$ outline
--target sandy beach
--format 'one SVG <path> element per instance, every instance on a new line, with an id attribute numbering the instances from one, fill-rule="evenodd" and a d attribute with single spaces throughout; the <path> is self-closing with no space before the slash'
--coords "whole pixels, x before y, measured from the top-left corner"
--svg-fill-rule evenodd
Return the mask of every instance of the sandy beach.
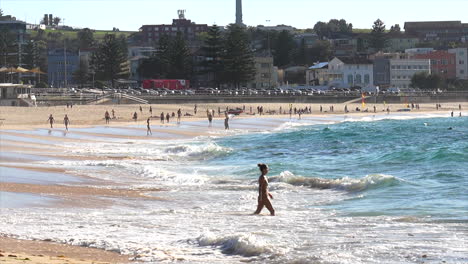
<path id="1" fill-rule="evenodd" d="M 223 130 L 223 114 L 218 115 L 218 109 L 245 108 L 245 113 L 256 112 L 258 106 L 263 106 L 264 112 L 277 112 L 273 114 L 256 115 L 244 114 L 235 117 L 231 130 L 241 127 L 247 131 L 270 131 L 280 126 L 289 120 L 289 114 L 276 114 L 280 108 L 285 111 L 289 108 L 289 104 L 215 104 L 197 105 L 197 114 L 194 113 L 194 105 L 151 105 L 154 114 L 149 113 L 149 105 L 138 105 L 76 105 L 71 108 L 63 106 L 28 108 L 14 107 L 0 107 L 0 146 L 2 154 L 0 158 L 0 193 L 26 194 L 55 200 L 41 205 L 50 208 L 104 208 L 132 204 L 135 200 L 160 201 L 157 193 L 165 188 L 150 186 L 129 177 L 126 181 L 116 181 L 106 168 L 93 168 L 92 174 L 87 174 L 86 170 L 65 169 L 43 163 L 43 161 L 71 164 L 75 162 L 85 161 L 91 164 L 127 162 L 132 162 L 136 156 L 110 153 L 100 155 L 89 154 L 72 149 L 77 144 L 87 144 L 87 151 L 92 151 L 92 145 L 112 144 L 116 142 L 124 144 L 139 144 L 147 140 L 163 142 L 194 139 L 198 137 L 223 136 L 233 135 Z M 139 256 L 86 247 L 54 243 L 49 241 L 27 240 L 16 239 L 14 234 L 0 234 L 0 263 L 127 263 L 133 259 L 142 260 Z M 362 104 L 348 104 L 349 113 L 344 113 L 345 104 L 335 104 L 333 113 L 329 104 L 293 104 L 293 108 L 301 109 L 310 107 L 313 113 L 302 115 L 302 119 L 334 122 L 343 115 L 360 117 L 373 116 L 373 104 L 366 104 L 370 112 L 354 111 L 357 107 L 362 108 Z M 460 104 L 463 112 L 468 108 L 468 103 L 464 102 L 443 103 L 440 109 L 436 110 L 434 104 L 420 104 L 420 109 L 409 112 L 396 112 L 396 110 L 406 108 L 404 104 L 376 105 L 377 114 L 384 115 L 386 107 L 390 108 L 392 114 L 437 114 L 449 116 L 452 111 L 458 117 Z M 183 116 L 181 124 L 176 124 L 176 118 L 172 118 L 169 124 L 160 124 L 159 113 L 177 113 L 179 107 L 183 114 L 188 113 L 193 116 Z M 152 155 L 138 158 L 139 162 L 169 161 L 171 157 Z M 206 115 L 208 109 L 216 110 L 214 126 L 208 126 Z M 116 118 L 111 120 L 109 125 L 105 125 L 104 112 L 114 110 Z M 146 136 L 146 120 L 151 117 L 152 136 Z M 70 119 L 69 131 L 65 131 L 63 121 L 65 113 Z M 50 129 L 47 119 L 51 113 L 55 119 L 54 129 Z M 9 199 L 0 199 L 0 207 L 6 206 Z M 177 260 L 176 254 L 167 254 L 169 259 Z M 138 121 L 133 121 L 132 116 L 135 111 L 138 115 Z M 293 122 L 297 121 L 299 116 L 293 114 Z M 57 175 L 44 179 L 42 175 Z"/>

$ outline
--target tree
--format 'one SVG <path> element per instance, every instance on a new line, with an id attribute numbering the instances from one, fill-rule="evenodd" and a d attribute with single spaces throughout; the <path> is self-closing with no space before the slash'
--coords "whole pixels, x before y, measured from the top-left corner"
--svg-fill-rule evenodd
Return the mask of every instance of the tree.
<path id="1" fill-rule="evenodd" d="M 12 65 L 16 65 L 18 61 L 18 57 L 10 55 L 13 53 L 17 53 L 18 47 L 16 39 L 15 34 L 10 31 L 6 29 L 1 29 L 0 32 L 0 64 L 5 65 L 3 66 Z"/>
<path id="2" fill-rule="evenodd" d="M 317 22 L 314 27 L 314 30 L 318 36 L 322 38 L 324 37 L 331 38 L 333 33 L 337 33 L 348 34 L 352 33 L 353 27 L 353 26 L 350 22 L 349 24 L 343 19 L 337 20 L 339 19 L 331 19 L 328 23 L 322 22 Z"/>
<path id="3" fill-rule="evenodd" d="M 55 26 L 59 26 L 59 25 L 62 20 L 60 17 L 54 17 L 53 19 L 53 23 Z"/>
<path id="4" fill-rule="evenodd" d="M 73 79 L 78 83 L 80 87 L 82 87 L 88 82 L 89 78 L 89 69 L 88 65 L 85 60 L 80 60 L 79 68 L 74 72 L 73 73 Z"/>
<path id="5" fill-rule="evenodd" d="M 206 39 L 202 48 L 202 52 L 206 59 L 200 65 L 204 67 L 204 73 L 211 74 L 214 86 L 219 87 L 222 81 L 223 64 L 221 59 L 223 54 L 223 44 L 224 40 L 221 32 L 219 27 L 215 23 L 208 32 Z"/>
<path id="6" fill-rule="evenodd" d="M 225 68 L 224 73 L 225 81 L 237 88 L 243 83 L 252 80 L 255 74 L 254 59 L 250 46 L 247 35 L 244 28 L 234 24 L 230 24 L 228 27 L 223 58 Z"/>
<path id="7" fill-rule="evenodd" d="M 178 32 L 168 49 L 168 68 L 167 77 L 171 79 L 190 79 L 192 72 L 192 56 L 187 46 L 182 32 Z"/>
<path id="8" fill-rule="evenodd" d="M 88 28 L 85 28 L 77 32 L 77 39 L 79 44 L 79 49 L 89 49 L 93 47 L 94 43 L 94 35 L 93 31 Z"/>
<path id="9" fill-rule="evenodd" d="M 296 46 L 292 35 L 288 32 L 284 30 L 279 33 L 277 38 L 273 46 L 274 50 L 274 64 L 280 67 L 282 67 L 290 64 L 292 60 L 292 52 Z"/>
<path id="10" fill-rule="evenodd" d="M 120 77 L 122 78 L 128 76 L 127 51 L 123 47 L 122 40 L 117 39 L 115 35 L 111 34 L 107 34 L 104 38 L 102 42 L 92 56 L 92 61 L 93 67 L 95 71 L 97 79 L 105 81 L 110 81 L 112 84 L 114 88 L 115 80 Z"/>
<path id="11" fill-rule="evenodd" d="M 391 26 L 390 31 L 390 33 L 401 33 L 401 29 L 399 25 L 400 24 L 396 24 L 393 26 Z"/>
<path id="12" fill-rule="evenodd" d="M 412 77 L 410 86 L 414 88 L 424 89 L 429 90 L 434 90 L 440 88 L 442 85 L 442 79 L 439 75 L 435 74 L 429 74 L 426 72 L 421 72 L 413 75 Z"/>
<path id="13" fill-rule="evenodd" d="M 372 30 L 369 37 L 369 43 L 370 47 L 374 49 L 376 52 L 381 51 L 387 46 L 388 41 L 387 37 L 385 33 L 385 27 L 384 22 L 379 19 L 377 19 L 374 23 Z"/>

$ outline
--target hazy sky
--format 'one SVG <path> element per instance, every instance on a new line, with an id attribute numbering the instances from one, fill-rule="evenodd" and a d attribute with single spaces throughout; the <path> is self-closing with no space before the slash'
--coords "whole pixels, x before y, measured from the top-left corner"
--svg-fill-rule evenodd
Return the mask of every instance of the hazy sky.
<path id="1" fill-rule="evenodd" d="M 235 0 L 0 0 L 0 6 L 6 14 L 10 14 L 30 23 L 39 23 L 44 13 L 51 13 L 55 16 L 65 18 L 65 24 L 76 27 L 89 27 L 95 29 L 111 29 L 115 26 L 121 30 L 130 30 L 135 31 L 145 24 L 170 24 L 177 15 L 177 9 L 185 9 L 187 18 L 197 23 L 226 25 L 235 21 Z M 343 18 L 352 23 L 355 28 L 370 28 L 373 22 L 379 17 L 388 26 L 398 23 L 403 28 L 404 21 L 447 20 L 459 20 L 468 24 L 468 0 L 243 0 L 244 23 L 253 26 L 261 24 L 266 25 L 286 24 L 301 28 L 312 28 L 317 21 L 327 21 L 333 18 Z"/>

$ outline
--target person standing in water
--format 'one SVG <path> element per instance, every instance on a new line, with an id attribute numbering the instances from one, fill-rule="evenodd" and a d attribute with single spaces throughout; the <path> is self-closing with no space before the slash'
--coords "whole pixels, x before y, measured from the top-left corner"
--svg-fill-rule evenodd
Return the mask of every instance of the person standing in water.
<path id="1" fill-rule="evenodd" d="M 151 120 L 150 116 L 147 120 L 147 135 L 151 135 L 150 134 L 152 135 L 152 132 L 150 126 L 150 118 Z"/>
<path id="2" fill-rule="evenodd" d="M 64 119 L 64 124 L 67 131 L 68 131 L 68 126 L 70 123 L 70 121 L 66 113 Z"/>
<path id="3" fill-rule="evenodd" d="M 271 215 L 273 216 L 275 215 L 275 211 L 271 203 L 270 198 L 273 199 L 273 197 L 271 193 L 269 193 L 268 188 L 268 180 L 266 176 L 266 175 L 269 171 L 269 169 L 267 165 L 262 163 L 257 165 L 261 171 L 261 175 L 258 180 L 259 186 L 258 205 L 256 210 L 253 214 L 260 214 L 264 206 L 269 210 Z"/>
<path id="4" fill-rule="evenodd" d="M 47 120 L 50 124 L 50 128 L 53 128 L 54 119 L 52 114 L 50 114 L 48 120 Z"/>
<path id="5" fill-rule="evenodd" d="M 225 130 L 229 130 L 229 117 L 227 112 L 225 112 L 225 121 L 224 119 Z"/>

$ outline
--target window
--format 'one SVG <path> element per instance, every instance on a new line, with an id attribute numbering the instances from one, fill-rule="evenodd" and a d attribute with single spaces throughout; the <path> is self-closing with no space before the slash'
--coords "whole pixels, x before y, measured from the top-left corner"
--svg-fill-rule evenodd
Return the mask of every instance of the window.
<path id="1" fill-rule="evenodd" d="M 364 77 L 364 82 L 365 84 L 369 84 L 370 82 L 370 75 L 369 74 L 365 74 Z"/>
<path id="2" fill-rule="evenodd" d="M 437 61 L 435 60 L 431 60 L 431 65 L 436 65 L 437 63 Z"/>
<path id="3" fill-rule="evenodd" d="M 348 77 L 348 84 L 353 84 L 353 75 L 349 74 Z"/>
<path id="4" fill-rule="evenodd" d="M 400 65 L 398 65 L 397 64 L 396 69 L 400 69 Z"/>
<path id="5" fill-rule="evenodd" d="M 169 31 L 169 27 L 165 27 L 165 31 Z"/>
<path id="6" fill-rule="evenodd" d="M 149 32 L 150 31 L 153 29 L 150 27 L 147 28 Z"/>
<path id="7" fill-rule="evenodd" d="M 464 70 L 462 70 L 464 69 L 460 70 L 460 74 L 464 74 Z"/>
<path id="8" fill-rule="evenodd" d="M 391 69 L 395 69 L 396 68 L 394 64 L 393 66 L 392 64 Z"/>
<path id="9" fill-rule="evenodd" d="M 261 68 L 269 68 L 270 66 L 270 64 L 268 63 L 261 63 Z"/>
<path id="10" fill-rule="evenodd" d="M 179 29 L 176 27 L 172 27 L 172 31 L 177 31 Z"/>
<path id="11" fill-rule="evenodd" d="M 357 74 L 356 77 L 355 82 L 359 84 L 362 83 L 362 78 L 360 74 Z"/>
<path id="12" fill-rule="evenodd" d="M 154 31 L 159 31 L 159 27 L 154 27 Z"/>
<path id="13" fill-rule="evenodd" d="M 461 65 L 465 63 L 464 62 L 463 60 L 459 60 L 459 64 Z"/>

